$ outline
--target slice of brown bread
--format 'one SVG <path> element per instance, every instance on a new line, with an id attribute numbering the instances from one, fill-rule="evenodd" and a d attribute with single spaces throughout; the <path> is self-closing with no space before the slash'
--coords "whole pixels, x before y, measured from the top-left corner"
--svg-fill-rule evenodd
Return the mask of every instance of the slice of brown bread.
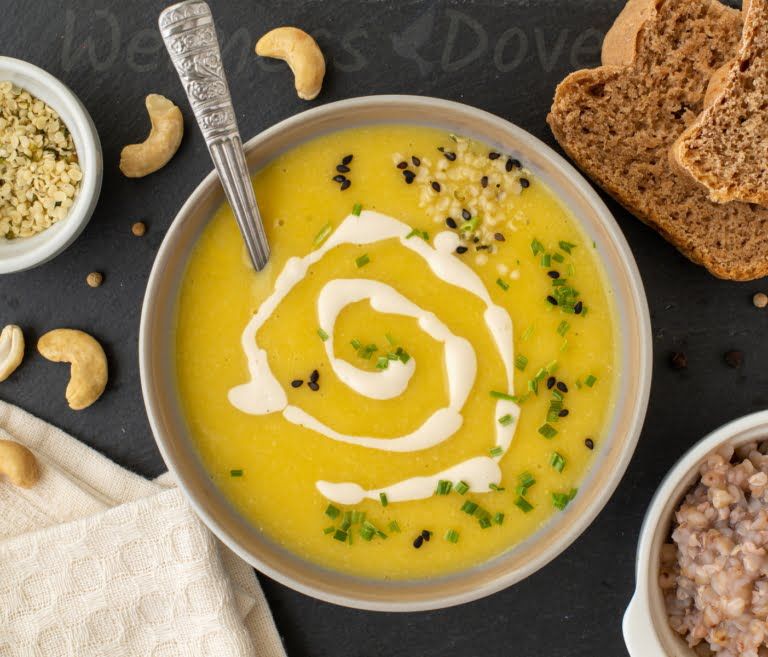
<path id="1" fill-rule="evenodd" d="M 741 31 L 741 13 L 714 0 L 630 0 L 606 39 L 603 48 L 603 67 L 572 73 L 558 86 L 548 121 L 557 140 L 572 159 L 605 190 L 694 261 L 701 264 L 718 277 L 737 280 L 749 280 L 768 275 L 768 210 L 743 203 L 716 204 L 710 201 L 705 190 L 686 175 L 682 175 L 671 166 L 667 152 L 677 138 L 702 110 L 709 77 L 737 54 Z"/>
<path id="2" fill-rule="evenodd" d="M 691 126 L 677 139 L 670 152 L 671 161 L 707 189 L 710 199 L 716 202 L 725 203 L 736 200 L 768 206 L 768 2 L 764 0 L 752 0 L 749 6 L 744 8 L 745 18 L 741 44 L 736 58 L 716 73 L 709 85 L 705 99 L 705 109 Z"/>

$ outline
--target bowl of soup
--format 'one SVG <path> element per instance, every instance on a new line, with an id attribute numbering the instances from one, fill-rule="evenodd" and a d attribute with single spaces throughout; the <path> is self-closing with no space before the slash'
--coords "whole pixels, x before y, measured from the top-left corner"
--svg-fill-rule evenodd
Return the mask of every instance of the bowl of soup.
<path id="1" fill-rule="evenodd" d="M 397 611 L 428 609 L 464 603 L 511 585 L 549 563 L 582 533 L 610 498 L 632 456 L 646 411 L 652 369 L 648 306 L 632 254 L 609 211 L 584 179 L 548 146 L 503 119 L 465 105 L 424 97 L 379 96 L 336 102 L 289 118 L 246 143 L 246 152 L 271 249 L 269 265 L 254 271 L 215 173 L 208 175 L 181 209 L 163 243 L 151 274 L 142 314 L 140 348 L 142 386 L 150 422 L 163 457 L 200 517 L 226 545 L 263 573 L 307 595 L 358 608 Z"/>

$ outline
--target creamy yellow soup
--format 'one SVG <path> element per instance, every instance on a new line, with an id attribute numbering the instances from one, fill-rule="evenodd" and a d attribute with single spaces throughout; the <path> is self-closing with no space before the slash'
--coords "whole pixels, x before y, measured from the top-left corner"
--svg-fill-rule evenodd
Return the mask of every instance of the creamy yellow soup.
<path id="1" fill-rule="evenodd" d="M 423 127 L 392 125 L 353 129 L 320 137 L 278 157 L 253 178 L 271 249 L 271 258 L 264 272 L 252 271 L 230 207 L 222 207 L 203 232 L 189 262 L 178 303 L 176 345 L 178 388 L 191 435 L 208 472 L 233 505 L 271 539 L 307 560 L 348 573 L 382 579 L 428 578 L 454 572 L 487 560 L 515 546 L 568 506 L 606 437 L 604 431 L 613 406 L 617 361 L 613 303 L 596 248 L 556 197 L 520 163 L 488 147 Z M 450 399 L 443 344 L 426 334 L 412 317 L 374 311 L 366 299 L 344 307 L 333 329 L 334 355 L 369 373 L 413 359 L 416 367 L 404 393 L 390 399 L 371 399 L 338 379 L 330 367 L 318 318 L 318 297 L 329 280 L 363 278 L 384 283 L 441 320 L 450 331 L 472 345 L 477 359 L 476 377 L 461 411 L 463 423 L 449 438 L 427 449 L 400 453 L 345 443 L 289 421 L 281 412 L 257 415 L 244 412 L 230 402 L 229 392 L 250 379 L 241 340 L 246 325 L 274 290 L 277 277 L 290 257 L 304 257 L 323 245 L 348 215 L 379 212 L 416 229 L 410 237 L 432 245 L 445 230 L 462 238 L 454 256 L 477 273 L 494 303 L 506 309 L 514 328 L 514 390 L 509 389 L 498 345 L 484 320 L 485 303 L 476 295 L 440 279 L 420 255 L 395 238 L 365 245 L 343 244 L 328 251 L 287 294 L 255 336 L 289 402 L 341 434 L 387 439 L 412 433 Z M 330 501 L 319 492 L 317 482 L 355 482 L 366 490 L 386 489 L 390 483 L 435 474 L 476 456 L 491 456 L 501 470 L 501 481 L 488 490 L 463 492 L 462 481 L 439 482 L 440 492 L 425 499 L 390 502 L 385 495 L 348 505 Z M 495 442 L 499 425 L 511 422 L 515 433 L 508 450 L 501 455 Z M 496 404 L 509 394 L 519 406 L 519 413 L 499 418 Z M 473 214 L 463 206 L 479 207 L 481 197 L 492 199 Z M 490 179 L 479 176 L 486 166 Z"/>

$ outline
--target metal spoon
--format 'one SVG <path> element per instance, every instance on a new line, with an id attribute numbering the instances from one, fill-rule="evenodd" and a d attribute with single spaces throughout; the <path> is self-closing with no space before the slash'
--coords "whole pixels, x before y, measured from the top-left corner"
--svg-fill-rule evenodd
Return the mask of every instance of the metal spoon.
<path id="1" fill-rule="evenodd" d="M 254 266 L 258 272 L 268 261 L 270 250 L 253 190 L 228 86 L 222 63 L 220 50 L 212 15 L 208 4 L 201 0 L 187 0 L 166 8 L 159 16 L 159 27 L 165 44 L 185 90 L 219 176 L 226 196 L 232 208 Z"/>

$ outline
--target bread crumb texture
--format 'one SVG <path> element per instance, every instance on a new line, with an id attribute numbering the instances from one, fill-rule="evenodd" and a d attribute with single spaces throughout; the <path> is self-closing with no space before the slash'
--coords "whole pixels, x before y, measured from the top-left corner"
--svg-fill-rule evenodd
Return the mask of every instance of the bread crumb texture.
<path id="1" fill-rule="evenodd" d="M 751 280 L 768 274 L 768 210 L 745 203 L 713 204 L 704 188 L 670 163 L 669 151 L 674 142 L 702 111 L 707 83 L 714 72 L 737 54 L 742 29 L 741 13 L 713 0 L 630 0 L 623 15 L 637 18 L 634 33 L 622 24 L 622 38 L 605 39 L 614 48 L 624 48 L 627 52 L 603 52 L 603 61 L 626 61 L 626 66 L 604 66 L 572 73 L 558 86 L 548 122 L 559 143 L 587 174 L 641 220 L 653 227 L 690 259 L 704 266 L 717 277 L 736 280 Z"/>

